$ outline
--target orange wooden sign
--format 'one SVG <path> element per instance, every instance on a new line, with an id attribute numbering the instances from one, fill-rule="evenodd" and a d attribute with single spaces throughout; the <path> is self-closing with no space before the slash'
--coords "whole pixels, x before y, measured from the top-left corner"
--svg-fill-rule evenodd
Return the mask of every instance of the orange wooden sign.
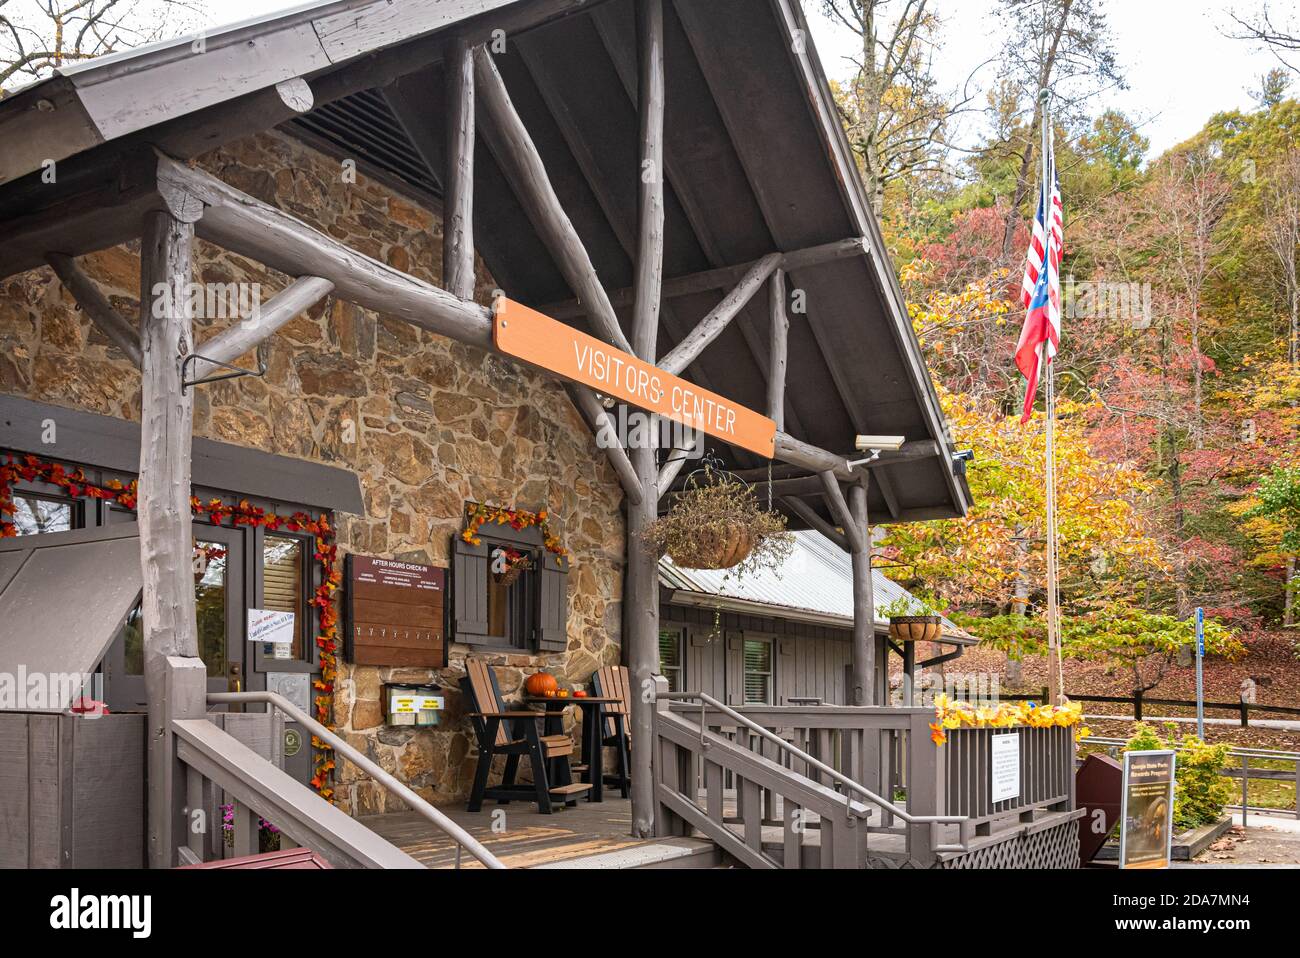
<path id="1" fill-rule="evenodd" d="M 769 418 L 664 371 L 632 355 L 525 306 L 503 297 L 498 300 L 494 318 L 494 343 L 500 351 L 595 390 L 770 459 L 774 457 L 776 423 Z"/>

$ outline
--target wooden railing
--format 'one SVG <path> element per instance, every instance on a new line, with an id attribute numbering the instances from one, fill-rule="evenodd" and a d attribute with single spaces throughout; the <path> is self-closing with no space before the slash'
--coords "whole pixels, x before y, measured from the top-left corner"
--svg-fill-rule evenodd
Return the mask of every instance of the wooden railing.
<path id="1" fill-rule="evenodd" d="M 873 857 L 924 864 L 968 850 L 971 842 L 1074 807 L 1073 775 L 1074 743 L 1071 729 L 951 729 L 943 746 L 931 740 L 932 709 L 851 707 L 820 705 L 726 707 L 694 692 L 659 699 L 656 709 L 656 785 L 660 809 L 671 834 L 690 824 L 713 837 L 726 831 L 720 844 L 728 850 L 738 837 L 749 851 L 735 856 L 750 865 L 759 857 L 791 868 L 819 857 L 792 829 L 792 806 L 795 821 L 831 817 L 818 845 L 831 851 L 820 863 L 837 868 L 848 853 L 839 835 L 852 828 L 857 866 Z M 992 802 L 991 737 L 1014 732 L 1020 740 L 1019 795 L 996 803 Z M 775 825 L 783 828 L 777 850 Z M 766 844 L 761 834 L 764 824 L 769 828 Z"/>
<path id="2" fill-rule="evenodd" d="M 264 714 L 225 715 L 173 720 L 171 726 L 176 744 L 176 756 L 184 770 L 186 841 L 178 850 L 182 862 L 194 864 L 222 857 L 256 854 L 260 818 L 274 825 L 286 843 L 312 849 L 337 868 L 421 868 L 421 864 L 283 772 L 276 764 L 213 722 L 215 718 L 264 725 L 268 731 L 261 736 L 273 744 L 281 741 L 282 713 L 325 742 L 456 842 L 459 868 L 462 849 L 489 869 L 506 867 L 474 837 L 352 746 L 281 696 L 271 692 L 209 693 L 207 703 L 221 705 L 265 704 L 273 709 Z M 233 845 L 226 848 L 221 809 L 224 804 L 232 808 Z"/>
<path id="3" fill-rule="evenodd" d="M 967 817 L 975 835 L 989 834 L 998 820 L 1014 816 L 1028 822 L 1038 813 L 1071 810 L 1074 806 L 1074 729 L 1065 727 L 1004 729 L 962 728 L 947 730 L 947 743 L 937 748 L 946 783 L 944 806 L 947 811 Z M 994 736 L 1015 734 L 1019 740 L 1019 795 L 994 803 L 991 777 L 993 740 Z"/>
<path id="4" fill-rule="evenodd" d="M 876 766 L 871 748 L 882 732 L 913 731 L 931 714 L 917 708 L 904 715 L 874 716 L 881 721 L 868 729 L 849 720 L 854 710 L 826 711 L 826 707 L 742 711 L 733 709 L 702 693 L 669 693 L 661 678 L 654 722 L 656 826 L 661 835 L 687 834 L 697 828 L 743 864 L 761 868 L 862 868 L 873 854 L 910 861 L 933 861 L 937 854 L 963 852 L 966 846 L 944 839 L 961 835 L 963 819 L 929 812 L 940 792 L 934 791 L 929 802 L 919 797 L 906 809 L 835 767 L 834 761 L 864 771 Z"/>

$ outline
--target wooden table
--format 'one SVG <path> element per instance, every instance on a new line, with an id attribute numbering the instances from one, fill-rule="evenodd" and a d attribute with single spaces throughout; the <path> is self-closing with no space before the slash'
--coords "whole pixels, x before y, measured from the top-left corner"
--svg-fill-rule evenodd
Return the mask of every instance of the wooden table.
<path id="1" fill-rule="evenodd" d="M 588 794 L 588 802 L 603 802 L 603 788 L 604 780 L 603 765 L 602 728 L 603 722 L 600 706 L 608 704 L 622 704 L 622 698 L 593 696 L 577 697 L 571 695 L 567 697 L 537 697 L 529 696 L 524 700 L 530 704 L 542 704 L 547 712 L 546 734 L 562 734 L 564 730 L 562 721 L 563 711 L 568 705 L 574 705 L 584 710 L 583 719 L 583 761 L 587 765 L 586 780 L 592 787 Z"/>

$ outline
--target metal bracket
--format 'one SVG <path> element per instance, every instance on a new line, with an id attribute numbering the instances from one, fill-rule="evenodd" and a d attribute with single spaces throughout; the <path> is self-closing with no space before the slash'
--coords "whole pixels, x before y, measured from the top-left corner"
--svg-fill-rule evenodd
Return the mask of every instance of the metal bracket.
<path id="1" fill-rule="evenodd" d="M 258 370 L 252 370 L 204 357 L 198 354 L 191 354 L 185 357 L 182 363 L 182 394 L 186 393 L 189 387 L 204 385 L 247 376 L 263 377 L 267 371 L 267 364 L 258 351 Z M 189 378 L 191 364 L 197 361 L 202 361 L 228 370 L 228 372 L 207 376 L 197 380 Z"/>

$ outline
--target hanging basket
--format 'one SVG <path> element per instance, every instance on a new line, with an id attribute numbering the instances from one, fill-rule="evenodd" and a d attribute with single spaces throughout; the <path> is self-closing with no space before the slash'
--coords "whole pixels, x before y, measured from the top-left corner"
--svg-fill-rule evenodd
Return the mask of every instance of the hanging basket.
<path id="1" fill-rule="evenodd" d="M 896 642 L 910 642 L 935 641 L 940 637 L 942 628 L 942 618 L 936 615 L 923 615 L 919 616 L 890 616 L 890 636 Z"/>
<path id="2" fill-rule="evenodd" d="M 726 569 L 736 566 L 749 557 L 754 547 L 754 535 L 745 527 L 736 523 L 723 523 L 715 527 L 701 530 L 693 542 L 679 545 L 675 550 L 670 544 L 667 552 L 675 564 L 685 568 L 708 569 Z"/>
<path id="3" fill-rule="evenodd" d="M 736 569 L 742 573 L 761 567 L 776 567 L 788 556 L 793 540 L 787 531 L 784 515 L 762 509 L 750 488 L 731 474 L 708 461 L 689 477 L 669 512 L 647 527 L 643 534 L 646 546 L 661 555 L 667 554 L 681 568 L 713 570 Z"/>
<path id="4" fill-rule="evenodd" d="M 509 549 L 503 549 L 508 563 L 507 567 L 503 572 L 492 572 L 494 581 L 503 587 L 508 588 L 516 584 L 526 570 L 532 568 L 532 559 L 528 554 Z"/>

